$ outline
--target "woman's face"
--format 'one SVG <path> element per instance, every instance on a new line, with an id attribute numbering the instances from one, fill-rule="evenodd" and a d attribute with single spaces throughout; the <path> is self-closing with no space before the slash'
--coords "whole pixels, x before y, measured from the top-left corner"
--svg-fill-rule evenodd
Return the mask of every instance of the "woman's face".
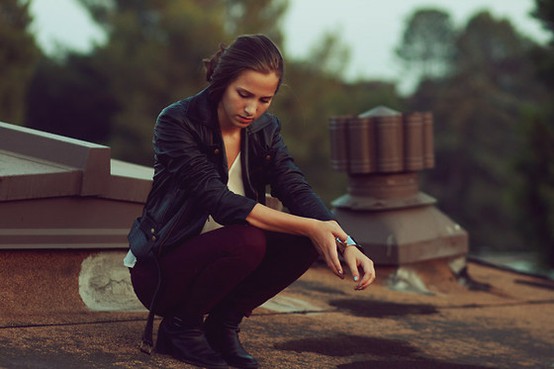
<path id="1" fill-rule="evenodd" d="M 278 87 L 279 79 L 277 75 L 273 72 L 266 74 L 251 70 L 244 70 L 239 77 L 229 84 L 225 90 L 218 105 L 218 115 L 220 126 L 222 130 L 239 129 L 245 128 L 267 111 Z"/>

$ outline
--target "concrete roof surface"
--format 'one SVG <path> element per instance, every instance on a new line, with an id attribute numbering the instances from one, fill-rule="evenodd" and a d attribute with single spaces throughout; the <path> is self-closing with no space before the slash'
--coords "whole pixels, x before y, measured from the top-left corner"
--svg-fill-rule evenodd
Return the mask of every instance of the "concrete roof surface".
<path id="1" fill-rule="evenodd" d="M 430 293 L 392 290 L 388 280 L 391 269 L 378 268 L 378 281 L 366 291 L 353 291 L 353 282 L 340 280 L 320 265 L 314 266 L 300 279 L 269 303 L 258 309 L 242 325 L 241 338 L 245 347 L 260 361 L 261 368 L 376 369 L 473 369 L 554 368 L 554 282 L 473 263 L 468 264 L 470 275 L 477 283 L 472 290 L 462 286 L 440 265 L 430 263 L 421 275 Z M 0 314 L 0 369 L 115 368 L 195 368 L 168 357 L 156 354 L 149 356 L 136 349 L 147 317 L 145 312 L 86 312 L 24 315 Z"/>

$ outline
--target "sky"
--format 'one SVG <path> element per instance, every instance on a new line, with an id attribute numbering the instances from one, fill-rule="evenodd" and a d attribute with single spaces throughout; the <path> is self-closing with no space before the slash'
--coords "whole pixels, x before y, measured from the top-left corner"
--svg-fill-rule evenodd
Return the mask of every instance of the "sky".
<path id="1" fill-rule="evenodd" d="M 340 39 L 350 48 L 350 59 L 346 66 L 345 77 L 349 80 L 373 78 L 382 80 L 399 81 L 405 79 L 401 65 L 395 57 L 394 50 L 401 40 L 405 21 L 416 9 L 428 7 L 438 8 L 447 11 L 451 16 L 456 26 L 463 26 L 471 16 L 482 10 L 489 10 L 494 17 L 509 19 L 517 31 L 543 44 L 548 38 L 548 34 L 542 29 L 540 23 L 528 14 L 534 9 L 535 0 L 353 0 L 290 0 L 290 6 L 282 24 L 286 40 L 281 46 L 289 57 L 304 58 L 323 36 L 326 31 L 338 32 Z M 49 53 L 54 53 L 59 45 L 85 51 L 95 42 L 102 42 L 103 36 L 100 30 L 74 0 L 33 0 L 31 11 L 34 16 L 34 28 L 40 45 Z"/>

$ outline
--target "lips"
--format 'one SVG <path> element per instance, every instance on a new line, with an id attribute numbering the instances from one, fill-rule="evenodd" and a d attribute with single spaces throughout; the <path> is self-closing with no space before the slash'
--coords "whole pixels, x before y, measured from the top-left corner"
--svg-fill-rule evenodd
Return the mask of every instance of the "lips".
<path id="1" fill-rule="evenodd" d="M 251 123 L 253 120 L 253 118 L 249 118 L 239 115 L 238 114 L 238 119 L 241 123 L 246 124 Z"/>

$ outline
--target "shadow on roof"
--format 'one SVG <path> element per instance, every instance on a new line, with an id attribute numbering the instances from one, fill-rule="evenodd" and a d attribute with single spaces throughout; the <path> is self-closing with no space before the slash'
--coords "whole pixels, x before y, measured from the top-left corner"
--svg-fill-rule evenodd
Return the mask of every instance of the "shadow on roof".
<path id="1" fill-rule="evenodd" d="M 338 299 L 330 301 L 330 305 L 334 306 L 342 310 L 347 310 L 352 314 L 359 317 L 378 318 L 394 316 L 415 315 L 429 315 L 438 313 L 438 310 L 434 306 L 425 304 L 406 304 L 360 299 Z"/>

